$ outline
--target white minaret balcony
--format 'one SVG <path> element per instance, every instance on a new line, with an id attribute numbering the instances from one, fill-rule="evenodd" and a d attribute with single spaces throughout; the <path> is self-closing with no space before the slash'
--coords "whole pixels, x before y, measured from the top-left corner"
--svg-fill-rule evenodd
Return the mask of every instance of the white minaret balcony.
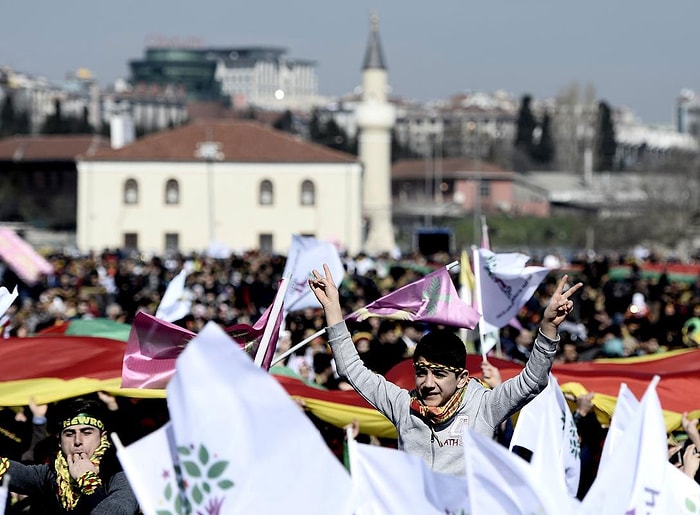
<path id="1" fill-rule="evenodd" d="M 364 129 L 382 129 L 386 130 L 390 129 L 394 126 L 396 118 L 396 110 L 393 105 L 386 103 L 369 100 L 363 102 L 357 106 L 356 111 L 357 125 Z"/>

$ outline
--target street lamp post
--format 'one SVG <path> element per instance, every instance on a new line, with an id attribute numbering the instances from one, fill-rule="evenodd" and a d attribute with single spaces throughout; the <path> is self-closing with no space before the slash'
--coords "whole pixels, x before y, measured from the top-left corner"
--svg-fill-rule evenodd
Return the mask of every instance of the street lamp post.
<path id="1" fill-rule="evenodd" d="M 424 219 L 423 223 L 425 227 L 430 227 L 432 224 L 432 219 L 430 211 L 430 204 L 432 197 L 432 184 L 433 180 L 432 171 L 432 148 L 429 142 L 426 142 L 425 159 L 425 167 L 424 186 L 423 199 Z"/>
<path id="2" fill-rule="evenodd" d="M 208 136 L 208 140 L 197 144 L 197 148 L 195 152 L 195 157 L 205 160 L 207 173 L 208 207 L 209 243 L 211 245 L 216 241 L 215 218 L 215 195 L 213 171 L 213 161 L 220 161 L 224 159 L 224 155 L 221 150 L 221 142 L 210 141 Z"/>

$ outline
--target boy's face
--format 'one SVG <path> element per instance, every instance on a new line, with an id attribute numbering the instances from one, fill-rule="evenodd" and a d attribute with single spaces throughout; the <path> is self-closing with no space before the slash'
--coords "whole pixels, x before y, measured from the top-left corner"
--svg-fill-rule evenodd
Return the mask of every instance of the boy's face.
<path id="1" fill-rule="evenodd" d="M 466 383 L 468 379 L 468 372 L 465 370 L 458 374 L 445 368 L 431 364 L 423 357 L 419 357 L 414 365 L 414 370 L 416 386 L 416 391 L 427 407 L 438 407 L 443 405 L 450 399 L 457 389 L 463 387 Z"/>

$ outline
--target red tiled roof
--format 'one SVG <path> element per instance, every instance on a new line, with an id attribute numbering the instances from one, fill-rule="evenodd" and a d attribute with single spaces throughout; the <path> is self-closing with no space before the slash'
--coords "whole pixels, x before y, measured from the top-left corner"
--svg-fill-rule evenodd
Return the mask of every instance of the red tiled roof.
<path id="1" fill-rule="evenodd" d="M 309 163 L 349 163 L 358 161 L 355 156 L 302 140 L 290 134 L 275 130 L 255 121 L 244 120 L 212 119 L 208 120 L 197 120 L 186 125 L 146 136 L 120 149 L 104 149 L 89 157 L 83 156 L 84 160 L 115 161 L 201 161 L 196 155 L 198 144 L 209 141 L 219 142 L 224 162 L 286 162 Z"/>
<path id="2" fill-rule="evenodd" d="M 0 160 L 25 161 L 58 161 L 63 160 L 68 161 L 75 160 L 78 155 L 83 154 L 88 155 L 94 153 L 100 149 L 109 148 L 109 141 L 103 137 L 90 135 L 45 135 L 41 136 L 16 136 L 0 139 Z"/>
<path id="3" fill-rule="evenodd" d="M 397 179 L 407 179 L 425 177 L 427 168 L 425 166 L 430 166 L 430 174 L 434 168 L 439 166 L 443 177 L 448 178 L 472 177 L 476 175 L 483 174 L 487 178 L 507 177 L 512 179 L 515 174 L 515 172 L 502 168 L 492 163 L 480 160 L 474 160 L 462 157 L 452 157 L 450 158 L 444 158 L 440 161 L 426 163 L 426 159 L 407 159 L 396 162 L 392 167 L 392 178 Z"/>

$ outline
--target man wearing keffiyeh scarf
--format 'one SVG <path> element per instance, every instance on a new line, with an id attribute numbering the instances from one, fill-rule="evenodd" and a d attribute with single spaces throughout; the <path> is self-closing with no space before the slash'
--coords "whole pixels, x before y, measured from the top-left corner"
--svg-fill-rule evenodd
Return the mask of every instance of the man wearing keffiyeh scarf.
<path id="1" fill-rule="evenodd" d="M 75 399 L 57 404 L 57 431 L 59 451 L 52 463 L 29 465 L 0 457 L 0 478 L 9 473 L 10 491 L 28 496 L 31 504 L 31 513 L 63 514 L 85 515 L 116 514 L 132 515 L 138 512 L 137 501 L 123 472 L 119 470 L 118 463 L 108 437 L 105 412 L 100 401 L 89 399 Z"/>
<path id="2" fill-rule="evenodd" d="M 465 475 L 465 460 L 462 445 L 462 433 L 466 427 L 492 438 L 499 424 L 523 407 L 547 386 L 559 338 L 557 329 L 574 307 L 570 296 L 583 285 L 578 283 L 565 291 L 568 276 L 562 277 L 543 314 L 531 355 L 524 369 L 516 376 L 491 389 L 476 380 L 470 381 L 466 365 L 466 351 L 463 342 L 450 330 L 442 330 L 429 333 L 417 343 L 413 356 L 415 390 L 408 391 L 388 381 L 384 377 L 369 370 L 360 359 L 344 321 L 338 291 L 328 267 L 324 264 L 324 275 L 313 269 L 309 285 L 324 309 L 327 325 L 326 332 L 336 363 L 337 372 L 353 386 L 357 392 L 393 423 L 397 428 L 399 448 L 421 457 L 434 471 L 458 475 Z"/>

